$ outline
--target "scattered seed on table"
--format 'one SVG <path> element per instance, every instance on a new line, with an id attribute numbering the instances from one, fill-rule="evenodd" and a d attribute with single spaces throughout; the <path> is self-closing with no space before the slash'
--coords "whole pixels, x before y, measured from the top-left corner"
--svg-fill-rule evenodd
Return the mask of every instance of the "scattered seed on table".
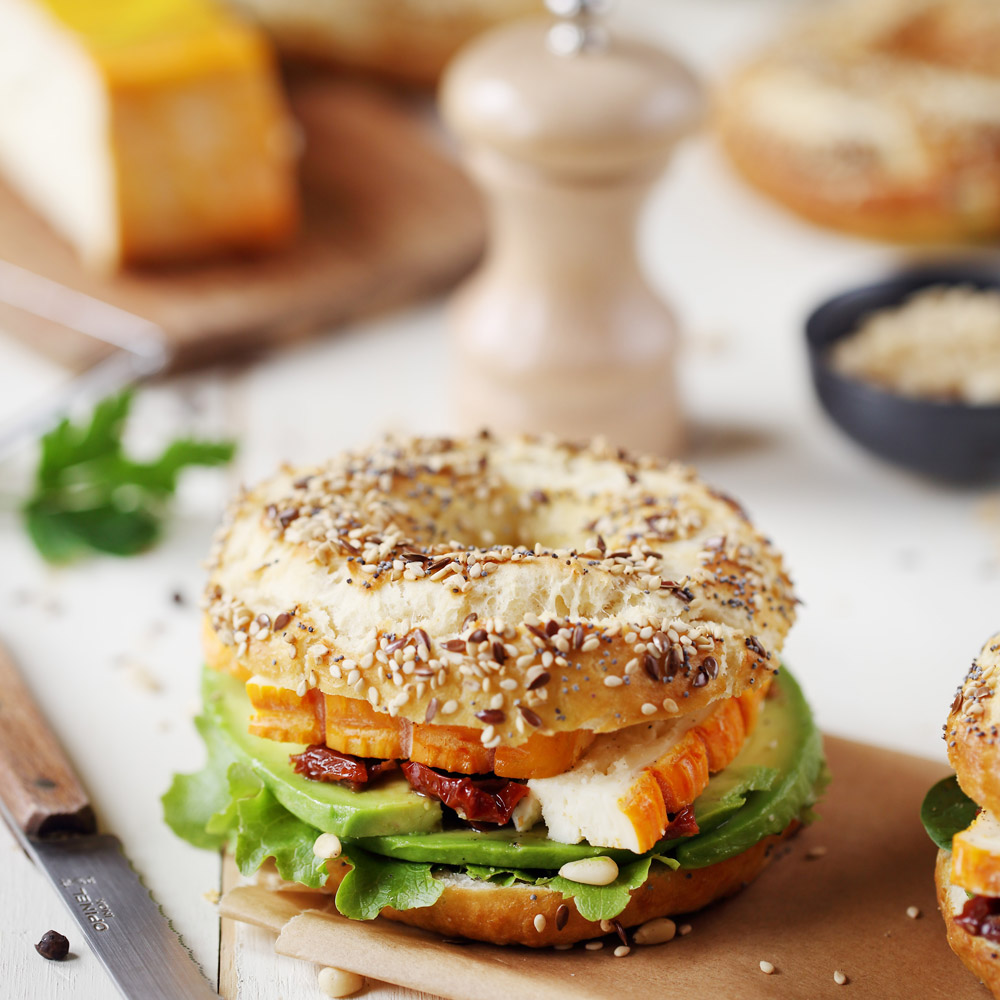
<path id="1" fill-rule="evenodd" d="M 912 905 L 907 908 L 906 913 L 907 917 L 911 919 L 916 919 L 921 916 L 921 912 L 919 908 Z"/>
<path id="2" fill-rule="evenodd" d="M 770 962 L 762 959 L 759 963 L 760 971 L 766 975 L 772 975 L 775 971 L 775 966 Z"/>
<path id="3" fill-rule="evenodd" d="M 679 927 L 678 932 L 681 936 L 685 936 L 692 931 L 692 925 L 688 924 L 684 924 Z"/>
<path id="4" fill-rule="evenodd" d="M 844 985 L 848 983 L 848 978 L 845 973 L 838 969 L 833 972 L 833 981 L 838 985 Z"/>
<path id="5" fill-rule="evenodd" d="M 665 917 L 648 920 L 633 932 L 633 942 L 638 945 L 650 945 L 668 942 L 675 937 L 677 930 L 674 921 Z"/>
<path id="6" fill-rule="evenodd" d="M 615 948 L 613 953 L 616 958 L 624 957 L 630 954 L 630 947 L 626 945 L 620 945 Z"/>

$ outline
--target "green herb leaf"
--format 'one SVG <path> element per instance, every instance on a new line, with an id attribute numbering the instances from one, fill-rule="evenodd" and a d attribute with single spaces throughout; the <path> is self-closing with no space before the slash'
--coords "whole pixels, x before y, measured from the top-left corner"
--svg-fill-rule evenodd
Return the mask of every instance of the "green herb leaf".
<path id="1" fill-rule="evenodd" d="M 629 903 L 630 892 L 646 882 L 652 857 L 645 857 L 620 868 L 618 877 L 612 883 L 602 886 L 584 885 L 557 875 L 547 886 L 562 893 L 564 898 L 573 898 L 577 909 L 584 918 L 593 921 L 613 918 L 623 911 Z"/>
<path id="2" fill-rule="evenodd" d="M 934 843 L 941 849 L 951 851 L 953 836 L 968 827 L 976 817 L 979 806 L 963 792 L 954 775 L 937 782 L 929 791 L 923 801 L 920 816 L 926 831 Z"/>
<path id="3" fill-rule="evenodd" d="M 181 470 L 192 465 L 214 466 L 228 462 L 236 450 L 232 442 L 202 442 L 182 438 L 170 444 L 156 460 L 147 463 L 135 462 L 123 455 L 122 436 L 133 398 L 129 390 L 99 402 L 87 423 L 76 425 L 65 419 L 42 439 L 34 493 L 23 506 L 26 529 L 39 552 L 48 562 L 63 563 L 94 550 L 124 556 L 147 550 L 159 537 L 167 499 L 174 493 Z"/>
<path id="4" fill-rule="evenodd" d="M 345 916 L 355 919 L 374 919 L 385 905 L 401 910 L 432 905 L 440 896 L 444 887 L 443 882 L 433 877 L 430 863 L 400 861 L 371 854 L 351 844 L 347 852 L 352 869 L 345 877 L 337 891 L 335 902 L 338 910 Z"/>

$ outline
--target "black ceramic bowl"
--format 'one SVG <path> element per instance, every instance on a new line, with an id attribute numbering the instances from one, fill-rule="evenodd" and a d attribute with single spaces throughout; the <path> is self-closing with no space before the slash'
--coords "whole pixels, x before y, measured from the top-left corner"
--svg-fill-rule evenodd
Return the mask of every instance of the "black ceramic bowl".
<path id="1" fill-rule="evenodd" d="M 979 406 L 928 401 L 893 394 L 866 382 L 837 373 L 830 365 L 829 349 L 835 341 L 854 332 L 868 313 L 903 303 L 917 291 L 928 286 L 947 284 L 1000 289 L 1000 271 L 943 267 L 910 271 L 873 285 L 842 293 L 819 306 L 807 320 L 806 331 L 813 381 L 821 402 L 829 415 L 851 438 L 886 460 L 938 479 L 971 484 L 1000 479 L 1000 405 Z"/>

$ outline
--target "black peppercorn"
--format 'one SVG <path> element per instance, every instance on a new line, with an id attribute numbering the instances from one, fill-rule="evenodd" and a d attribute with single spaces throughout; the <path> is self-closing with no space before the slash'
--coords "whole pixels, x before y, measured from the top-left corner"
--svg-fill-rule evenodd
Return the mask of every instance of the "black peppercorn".
<path id="1" fill-rule="evenodd" d="M 65 936 L 53 930 L 48 930 L 35 946 L 36 951 L 47 960 L 64 960 L 69 952 L 69 942 Z"/>

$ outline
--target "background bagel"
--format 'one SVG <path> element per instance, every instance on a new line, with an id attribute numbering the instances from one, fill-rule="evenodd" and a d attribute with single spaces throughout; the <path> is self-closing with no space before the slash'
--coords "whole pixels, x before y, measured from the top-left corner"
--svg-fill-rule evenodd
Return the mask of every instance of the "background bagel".
<path id="1" fill-rule="evenodd" d="M 935 867 L 935 881 L 939 909 L 944 920 L 949 945 L 965 966 L 972 972 L 996 995 L 1000 994 L 1000 945 L 988 939 L 971 935 L 955 923 L 955 918 L 959 915 L 967 897 L 965 891 L 951 883 L 951 852 L 939 850 Z"/>
<path id="2" fill-rule="evenodd" d="M 883 239 L 917 241 L 981 238 L 1000 231 L 1000 20 L 1000 8 L 990 0 L 848 0 L 821 11 L 727 83 L 720 98 L 717 121 L 722 142 L 734 165 L 752 184 L 797 213 L 822 224 Z"/>
<path id="3" fill-rule="evenodd" d="M 1000 733 L 1000 701 L 995 697 L 1000 676 L 1000 634 L 996 634 L 985 643 L 978 657 L 974 660 L 952 704 L 946 727 L 945 737 L 948 755 L 962 789 L 972 799 L 995 815 L 1000 815 L 1000 776 L 996 768 L 996 743 Z"/>
<path id="4" fill-rule="evenodd" d="M 531 439 L 499 440 L 486 435 L 471 440 L 423 439 L 396 441 L 310 469 L 289 470 L 236 498 L 213 548 L 206 599 L 205 651 L 209 665 L 295 689 L 367 700 L 377 711 L 414 722 L 476 728 L 487 746 L 524 744 L 532 735 L 588 729 L 599 733 L 694 712 L 721 698 L 737 695 L 773 669 L 795 611 L 795 597 L 779 556 L 734 502 L 703 484 L 689 468 L 652 459 L 636 459 L 598 445 L 583 448 Z"/>

